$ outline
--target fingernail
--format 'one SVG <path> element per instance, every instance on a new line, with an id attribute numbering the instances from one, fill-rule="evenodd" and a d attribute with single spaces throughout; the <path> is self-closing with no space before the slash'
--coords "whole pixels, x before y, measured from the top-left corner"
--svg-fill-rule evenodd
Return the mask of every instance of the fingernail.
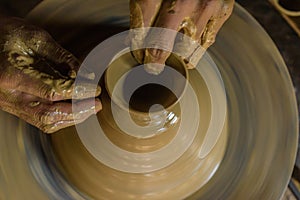
<path id="1" fill-rule="evenodd" d="M 160 49 L 149 48 L 151 49 L 146 49 L 145 52 L 145 56 L 144 63 L 155 63 L 153 62 L 157 63 L 164 64 L 167 59 L 171 53 L 166 51 L 164 51 Z"/>
<path id="2" fill-rule="evenodd" d="M 99 112 L 101 109 L 102 111 L 102 104 L 100 100 L 96 98 L 95 101 L 95 114 Z"/>
<path id="3" fill-rule="evenodd" d="M 159 74 L 163 71 L 165 64 L 164 64 L 170 53 L 159 49 L 146 49 L 145 53 L 145 57 L 144 61 L 145 65 L 144 67 L 147 72 L 153 74 Z"/>
<path id="4" fill-rule="evenodd" d="M 101 91 L 101 87 L 99 86 L 97 86 L 96 91 L 96 97 L 100 95 L 102 90 Z"/>

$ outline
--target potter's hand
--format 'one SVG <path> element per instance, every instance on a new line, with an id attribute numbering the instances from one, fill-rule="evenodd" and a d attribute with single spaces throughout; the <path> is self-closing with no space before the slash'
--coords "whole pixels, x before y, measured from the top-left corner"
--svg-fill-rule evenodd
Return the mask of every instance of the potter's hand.
<path id="1" fill-rule="evenodd" d="M 12 18 L 0 18 L 0 25 L 0 108 L 23 119 L 29 123 L 39 128 L 45 132 L 51 133 L 74 124 L 74 120 L 80 122 L 88 118 L 88 117 L 101 109 L 101 105 L 100 101 L 96 100 L 95 107 L 91 106 L 91 101 L 95 101 L 94 97 L 100 94 L 100 87 L 96 91 L 92 89 L 88 83 L 80 90 L 85 92 L 76 98 L 91 98 L 79 101 L 76 105 L 78 112 L 72 113 L 72 103 L 63 100 L 72 98 L 76 74 L 80 65 L 74 56 L 58 45 L 51 37 L 48 33 L 36 27 L 26 24 L 23 20 Z M 86 73 L 86 80 L 93 78 L 91 73 Z"/>
<path id="2" fill-rule="evenodd" d="M 213 44 L 217 33 L 221 27 L 231 14 L 234 3 L 234 0 L 130 0 L 130 21 L 131 29 L 137 28 L 148 27 L 152 26 L 170 29 L 182 32 L 192 40 L 184 39 L 179 43 L 174 46 L 175 51 L 180 53 L 187 64 L 188 68 L 194 68 L 206 49 Z M 158 65 L 146 65 L 146 69 L 151 73 L 157 74 L 163 70 L 163 65 L 170 54 L 170 52 L 155 49 L 155 46 L 172 50 L 176 35 L 162 31 L 151 35 L 151 31 L 148 33 L 141 31 L 136 31 L 132 36 L 131 45 L 132 49 L 137 49 L 141 47 L 144 41 L 145 35 L 150 34 L 151 44 L 151 48 L 146 49 L 145 51 L 141 50 L 133 51 L 133 54 L 140 63 L 158 63 Z M 197 41 L 196 44 L 191 40 Z M 200 44 L 202 47 L 198 48 Z"/>

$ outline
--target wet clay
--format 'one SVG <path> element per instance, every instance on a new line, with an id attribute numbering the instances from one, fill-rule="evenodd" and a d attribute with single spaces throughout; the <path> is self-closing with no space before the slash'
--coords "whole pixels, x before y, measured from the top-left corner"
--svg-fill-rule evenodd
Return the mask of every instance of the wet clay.
<path id="1" fill-rule="evenodd" d="M 209 155 L 202 159 L 199 159 L 198 154 L 206 132 L 210 122 L 211 112 L 209 92 L 202 78 L 196 70 L 190 70 L 190 82 L 194 90 L 197 91 L 197 97 L 199 100 L 199 107 L 201 118 L 200 125 L 197 135 L 192 144 L 184 154 L 184 155 L 171 165 L 160 170 L 148 173 L 137 174 L 131 173 L 127 173 L 113 169 L 101 163 L 92 156 L 83 145 L 78 136 L 74 127 L 69 128 L 52 135 L 51 136 L 54 153 L 55 153 L 66 178 L 70 182 L 77 188 L 92 198 L 99 199 L 173 199 L 182 197 L 200 188 L 210 179 L 219 165 L 223 157 L 227 139 L 227 128 L 226 123 L 219 139 L 217 143 Z M 109 113 L 107 106 L 104 106 L 103 111 L 98 114 L 98 119 L 107 137 L 112 143 L 120 148 L 130 152 L 143 153 L 155 151 L 162 148 L 170 142 L 176 133 L 171 130 L 165 134 L 161 134 L 150 139 L 139 139 L 131 137 L 123 133 L 114 126 L 111 125 L 113 119 Z M 103 96 L 103 104 L 106 104 L 107 97 Z M 185 131 L 189 131 L 188 126 Z M 108 94 L 104 91 L 103 94 Z"/>

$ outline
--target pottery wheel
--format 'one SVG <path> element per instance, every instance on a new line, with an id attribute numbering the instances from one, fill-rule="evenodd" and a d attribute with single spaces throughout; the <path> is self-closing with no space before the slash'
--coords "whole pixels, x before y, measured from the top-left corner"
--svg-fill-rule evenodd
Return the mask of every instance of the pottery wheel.
<path id="1" fill-rule="evenodd" d="M 103 110 L 82 124 L 62 130 L 52 135 L 45 135 L 22 121 L 4 112 L 0 112 L 1 123 L 0 144 L 0 199 L 181 199 L 185 198 L 198 199 L 279 199 L 287 184 L 292 171 L 296 152 L 298 127 L 296 103 L 292 85 L 287 69 L 272 41 L 252 17 L 243 10 L 240 6 L 236 5 L 232 16 L 222 29 L 215 43 L 204 56 L 195 70 L 189 70 L 189 88 L 181 100 L 183 103 L 174 111 L 178 116 L 178 123 L 167 131 L 151 137 L 137 138 L 125 133 L 114 122 L 110 106 L 111 102 L 104 86 L 101 97 Z M 28 19 L 44 27 L 65 47 L 83 60 L 94 47 L 105 39 L 127 29 L 128 25 L 128 1 L 97 1 L 91 2 L 46 0 L 29 14 Z M 207 142 L 206 136 L 209 132 L 216 133 L 213 142 Z M 192 96 L 197 104 L 185 103 L 185 95 L 190 103 Z"/>

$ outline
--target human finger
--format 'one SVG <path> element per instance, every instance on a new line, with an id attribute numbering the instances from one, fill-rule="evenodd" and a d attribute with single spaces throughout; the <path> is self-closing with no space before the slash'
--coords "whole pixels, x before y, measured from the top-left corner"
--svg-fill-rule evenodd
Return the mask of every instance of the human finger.
<path id="1" fill-rule="evenodd" d="M 214 43 L 218 32 L 225 22 L 229 17 L 232 11 L 234 3 L 234 0 L 230 0 L 224 1 L 217 0 L 211 1 L 206 0 L 201 2 L 203 3 L 199 4 L 197 10 L 198 10 L 193 17 L 194 24 L 190 27 L 188 23 L 182 27 L 182 31 L 186 36 L 179 42 L 175 44 L 174 50 L 180 52 L 183 58 L 186 63 L 188 68 L 194 68 L 197 64 L 206 50 Z M 191 27 L 195 27 L 196 32 L 194 34 L 190 34 Z"/>
<path id="2" fill-rule="evenodd" d="M 214 13 L 208 22 L 204 31 L 201 37 L 201 45 L 206 49 L 210 47 L 215 41 L 216 36 L 220 29 L 232 13 L 234 2 L 234 0 L 224 0 L 226 1 L 222 1 L 221 5 L 219 5 L 219 11 Z"/>
<path id="3" fill-rule="evenodd" d="M 47 133 L 51 133 L 63 128 L 82 122 L 92 115 L 98 112 L 102 109 L 102 105 L 99 99 L 92 98 L 79 101 L 75 103 L 63 101 L 59 102 L 53 102 L 42 99 L 35 96 L 18 91 L 14 90 L 8 90 L 0 89 L 0 108 L 5 111 L 19 117 L 29 123 L 37 127 L 43 131 Z"/>
<path id="4" fill-rule="evenodd" d="M 131 45 L 132 53 L 138 62 L 142 64 L 144 60 L 144 49 L 142 48 L 144 45 L 145 38 L 147 34 L 149 29 L 146 28 L 151 26 L 154 22 L 163 0 L 130 0 L 130 24 L 131 34 L 130 32 Z"/>
<path id="5" fill-rule="evenodd" d="M 101 88 L 93 83 L 88 81 L 80 83 L 75 86 L 75 80 L 73 79 L 56 78 L 52 77 L 48 74 L 43 73 L 38 71 L 31 71 L 30 68 L 26 70 L 21 70 L 14 68 L 10 68 L 8 72 L 3 72 L 0 78 L 0 82 L 1 88 L 21 91 L 49 101 L 59 101 L 69 99 L 81 99 L 99 96 L 101 92 Z"/>
<path id="6" fill-rule="evenodd" d="M 190 18 L 192 13 L 195 11 L 198 1 L 190 0 L 186 1 L 182 0 L 173 1 L 175 0 L 171 0 L 167 1 L 163 1 L 162 5 L 154 25 L 163 29 L 154 29 L 150 31 L 147 37 L 147 48 L 145 52 L 145 56 L 144 63 L 154 63 L 146 65 L 146 70 L 151 73 L 155 74 L 159 74 L 163 70 L 165 61 L 169 56 L 173 48 L 175 39 L 177 34 L 179 30 L 184 19 Z M 175 31 L 169 31 L 173 29 Z"/>
<path id="7" fill-rule="evenodd" d="M 51 104 L 42 102 L 41 103 L 33 102 L 31 103 L 31 107 L 26 107 L 28 108 L 23 110 L 26 112 L 22 112 L 18 115 L 27 122 L 37 127 L 41 130 L 46 133 L 53 133 L 61 129 L 80 123 L 84 121 L 92 115 L 97 113 L 102 109 L 102 105 L 100 101 L 96 99 L 86 99 L 79 102 L 72 106 L 72 103 L 64 102 L 55 102 Z M 73 109 L 75 105 L 76 109 Z"/>

